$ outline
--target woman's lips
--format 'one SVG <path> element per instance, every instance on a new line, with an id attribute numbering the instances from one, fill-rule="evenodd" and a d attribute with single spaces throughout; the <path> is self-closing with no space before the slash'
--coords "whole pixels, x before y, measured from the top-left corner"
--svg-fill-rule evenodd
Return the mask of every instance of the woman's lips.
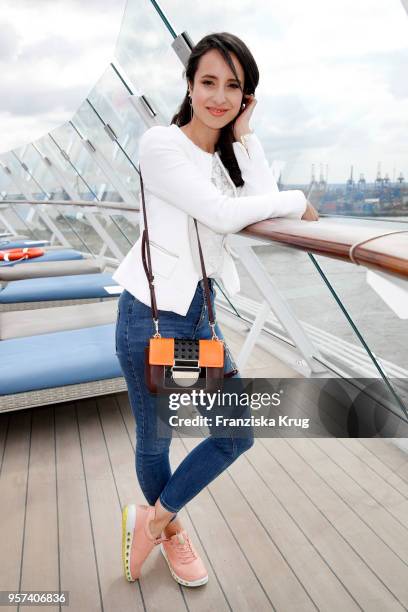
<path id="1" fill-rule="evenodd" d="M 208 108 L 209 112 L 214 116 L 218 116 L 217 117 L 224 115 L 227 111 L 228 110 L 218 110 L 214 108 Z"/>

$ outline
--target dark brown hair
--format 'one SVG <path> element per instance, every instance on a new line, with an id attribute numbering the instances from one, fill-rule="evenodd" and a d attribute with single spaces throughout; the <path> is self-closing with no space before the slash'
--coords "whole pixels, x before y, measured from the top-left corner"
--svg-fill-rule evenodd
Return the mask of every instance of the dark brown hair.
<path id="1" fill-rule="evenodd" d="M 254 94 L 259 81 L 259 71 L 253 56 L 243 41 L 233 34 L 223 32 L 209 34 L 202 38 L 194 47 L 191 52 L 186 69 L 183 74 L 189 82 L 193 83 L 200 59 L 206 52 L 215 49 L 219 51 L 234 74 L 235 78 L 239 81 L 230 53 L 235 53 L 244 71 L 244 87 L 242 91 L 243 96 L 247 94 Z M 242 186 L 244 182 L 232 146 L 234 140 L 233 129 L 234 119 L 220 130 L 220 135 L 216 147 L 223 163 L 229 173 L 232 180 L 236 186 Z M 191 121 L 191 109 L 188 97 L 188 89 L 177 113 L 173 116 L 171 123 L 182 127 Z"/>

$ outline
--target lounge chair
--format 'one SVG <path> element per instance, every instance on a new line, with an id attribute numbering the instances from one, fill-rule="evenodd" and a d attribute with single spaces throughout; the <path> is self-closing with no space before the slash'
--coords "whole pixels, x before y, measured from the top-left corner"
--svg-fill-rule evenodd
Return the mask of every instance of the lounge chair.
<path id="1" fill-rule="evenodd" d="M 0 312 L 31 309 L 36 308 L 45 308 L 89 302 L 117 297 L 123 289 L 112 278 L 111 274 L 107 273 L 95 274 L 83 274 L 62 276 L 46 278 L 32 278 L 0 283 Z"/>
<path id="2" fill-rule="evenodd" d="M 11 281 L 31 278 L 48 277 L 63 276 L 77 274 L 89 274 L 102 272 L 105 268 L 105 262 L 103 258 L 83 258 L 85 259 L 67 260 L 43 261 L 29 260 L 27 263 L 21 262 L 13 266 L 4 266 L 0 265 L 0 281 Z"/>
<path id="3" fill-rule="evenodd" d="M 117 299 L 105 301 L 48 308 L 45 317 L 42 309 L 5 312 L 0 313 L 0 341 L 23 337 L 77 329 L 112 323 L 116 322 L 117 312 Z"/>
<path id="4" fill-rule="evenodd" d="M 0 357 L 2 364 L 0 376 L 0 412 L 10 411 L 25 408 L 68 401 L 123 391 L 127 389 L 115 351 L 115 323 L 66 331 L 62 331 L 0 341 Z"/>
<path id="5" fill-rule="evenodd" d="M 81 260 L 85 258 L 82 253 L 73 249 L 58 248 L 56 249 L 46 249 L 44 254 L 34 258 L 11 262 L 0 261 L 0 268 L 7 268 L 29 263 L 29 264 L 42 263 L 52 261 Z M 8 248 L 14 248 L 13 246 Z"/>

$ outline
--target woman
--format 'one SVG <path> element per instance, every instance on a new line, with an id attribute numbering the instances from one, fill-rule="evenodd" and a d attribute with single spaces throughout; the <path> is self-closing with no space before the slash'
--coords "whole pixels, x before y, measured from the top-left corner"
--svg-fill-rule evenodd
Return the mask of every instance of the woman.
<path id="1" fill-rule="evenodd" d="M 239 291 L 239 279 L 226 238 L 226 234 L 237 232 L 252 223 L 277 216 L 317 220 L 318 214 L 299 190 L 279 192 L 261 144 L 249 127 L 249 121 L 256 104 L 254 94 L 259 78 L 258 68 L 247 46 L 237 37 L 228 33 L 206 35 L 192 50 L 186 70 L 187 93 L 170 126 L 156 126 L 146 131 L 140 140 L 139 159 L 144 186 L 152 262 L 161 335 L 165 337 L 211 338 L 193 218 L 197 219 L 199 232 L 213 303 L 214 299 L 214 278 L 219 277 L 230 296 Z M 116 333 L 116 351 L 127 383 L 130 404 L 135 417 L 137 433 L 136 473 L 149 506 L 126 506 L 123 512 L 123 557 L 125 576 L 130 582 L 139 578 L 143 562 L 156 544 L 161 543 L 161 548 L 174 579 L 185 586 L 197 586 L 208 582 L 207 571 L 177 515 L 180 509 L 253 444 L 252 432 L 245 437 L 230 429 L 224 437 L 210 435 L 191 451 L 172 475 L 169 462 L 170 438 L 157 437 L 156 399 L 146 388 L 144 376 L 144 349 L 154 332 L 151 312 L 149 287 L 141 259 L 141 239 L 139 239 L 118 268 L 113 277 L 124 289 L 119 300 Z M 235 368 L 229 354 L 225 364 L 225 373 Z M 215 329 L 219 338 L 224 338 L 217 324 Z"/>

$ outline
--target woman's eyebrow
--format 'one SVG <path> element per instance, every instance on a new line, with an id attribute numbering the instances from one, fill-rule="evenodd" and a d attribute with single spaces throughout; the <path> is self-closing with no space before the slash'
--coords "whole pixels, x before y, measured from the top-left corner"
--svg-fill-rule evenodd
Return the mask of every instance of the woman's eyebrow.
<path id="1" fill-rule="evenodd" d="M 204 76 L 203 74 L 201 78 L 209 78 L 218 79 L 218 77 L 214 75 L 206 74 Z M 234 78 L 231 78 L 227 80 L 230 81 L 239 82 L 241 85 L 241 81 Z"/>

